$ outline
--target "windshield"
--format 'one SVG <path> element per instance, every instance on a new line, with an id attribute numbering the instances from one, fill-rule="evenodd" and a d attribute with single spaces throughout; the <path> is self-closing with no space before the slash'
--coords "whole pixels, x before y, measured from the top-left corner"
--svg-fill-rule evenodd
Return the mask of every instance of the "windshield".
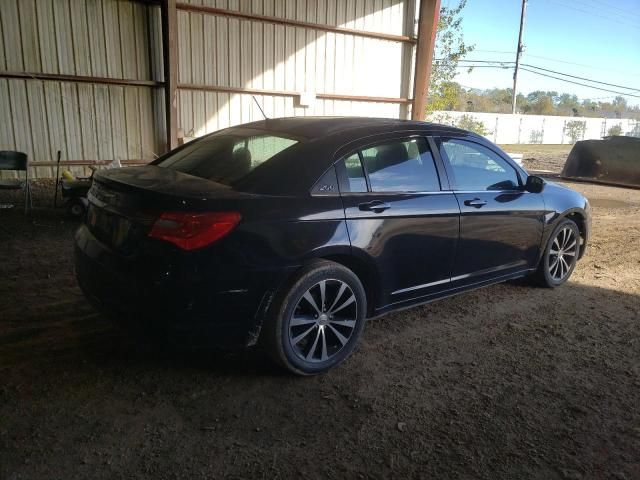
<path id="1" fill-rule="evenodd" d="M 156 165 L 160 167 L 168 168 L 226 185 L 231 186 L 244 178 L 252 171 L 278 154 L 298 143 L 298 141 L 286 137 L 252 131 L 243 130 L 226 134 L 215 135 L 194 141 L 159 161 Z"/>

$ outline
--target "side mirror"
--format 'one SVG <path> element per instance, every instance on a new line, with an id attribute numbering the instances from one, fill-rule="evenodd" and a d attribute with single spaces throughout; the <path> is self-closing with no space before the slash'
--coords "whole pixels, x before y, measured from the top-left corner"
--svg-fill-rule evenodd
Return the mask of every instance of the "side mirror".
<path id="1" fill-rule="evenodd" d="M 540 177 L 532 175 L 528 175 L 526 183 L 524 187 L 525 190 L 531 193 L 539 193 L 543 191 L 545 183 L 545 181 Z"/>

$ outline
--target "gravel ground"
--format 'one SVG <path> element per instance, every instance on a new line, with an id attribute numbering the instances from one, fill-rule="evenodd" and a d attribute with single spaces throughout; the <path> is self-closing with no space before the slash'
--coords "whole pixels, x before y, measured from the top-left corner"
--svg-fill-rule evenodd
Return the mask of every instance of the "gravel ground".
<path id="1" fill-rule="evenodd" d="M 590 197 L 595 218 L 589 254 L 580 262 L 570 282 L 557 290 L 536 289 L 517 282 L 494 286 L 385 317 L 368 323 L 360 349 L 342 366 L 323 376 L 297 379 L 278 370 L 258 351 L 227 353 L 148 353 L 116 330 L 86 303 L 75 283 L 70 256 L 73 230 L 78 226 L 59 212 L 39 209 L 26 221 L 19 211 L 0 211 L 0 479 L 103 478 L 326 478 L 550 479 L 640 479 L 640 191 L 584 184 L 571 185 Z M 36 205 L 43 205 L 48 189 L 36 189 Z"/>

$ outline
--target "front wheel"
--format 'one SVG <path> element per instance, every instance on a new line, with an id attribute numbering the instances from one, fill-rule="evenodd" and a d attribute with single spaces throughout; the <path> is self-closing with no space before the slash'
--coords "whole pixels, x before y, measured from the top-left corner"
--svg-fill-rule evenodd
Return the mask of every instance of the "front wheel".
<path id="1" fill-rule="evenodd" d="M 580 232 L 575 222 L 568 220 L 564 220 L 555 228 L 550 237 L 546 247 L 538 269 L 535 274 L 537 282 L 541 285 L 550 288 L 554 288 L 561 285 L 567 281 L 575 268 L 577 262 L 580 246 Z"/>
<path id="2" fill-rule="evenodd" d="M 264 339 L 268 352 L 276 362 L 294 373 L 302 375 L 311 375 L 325 372 L 343 362 L 354 350 L 364 327 L 366 308 L 366 296 L 361 282 L 352 271 L 337 263 L 326 261 L 318 261 L 302 269 L 279 296 L 265 325 Z"/>

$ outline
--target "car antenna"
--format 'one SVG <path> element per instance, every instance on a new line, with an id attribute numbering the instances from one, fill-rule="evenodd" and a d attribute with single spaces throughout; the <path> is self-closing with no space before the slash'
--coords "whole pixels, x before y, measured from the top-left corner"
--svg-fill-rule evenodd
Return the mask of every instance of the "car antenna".
<path id="1" fill-rule="evenodd" d="M 254 95 L 252 95 L 252 97 L 254 101 L 258 107 L 264 117 L 265 120 L 269 120 L 269 116 L 268 118 L 267 116 L 259 103 Z"/>

